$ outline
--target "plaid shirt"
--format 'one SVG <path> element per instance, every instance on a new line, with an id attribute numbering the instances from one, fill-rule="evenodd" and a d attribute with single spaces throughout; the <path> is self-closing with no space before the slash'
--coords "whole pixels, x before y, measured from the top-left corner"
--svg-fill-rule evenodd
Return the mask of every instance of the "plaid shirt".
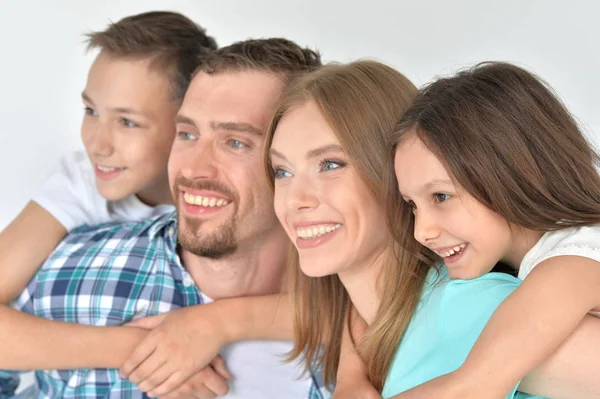
<path id="1" fill-rule="evenodd" d="M 45 263 L 25 290 L 15 302 L 14 307 L 30 314 L 48 319 L 97 326 L 116 326 L 143 316 L 159 314 L 181 307 L 202 304 L 202 297 L 199 290 L 181 264 L 177 252 L 176 215 L 172 213 L 155 219 L 142 222 L 121 224 L 111 223 L 92 227 L 86 226 L 76 229 L 66 237 Z M 66 370 L 37 371 L 36 376 L 41 398 L 143 398 L 147 397 L 128 381 L 120 378 L 116 369 L 78 369 Z M 4 372 L 0 377 L 0 397 L 11 397 L 18 380 L 15 373 Z M 321 399 L 331 396 L 314 375 L 306 399 Z"/>

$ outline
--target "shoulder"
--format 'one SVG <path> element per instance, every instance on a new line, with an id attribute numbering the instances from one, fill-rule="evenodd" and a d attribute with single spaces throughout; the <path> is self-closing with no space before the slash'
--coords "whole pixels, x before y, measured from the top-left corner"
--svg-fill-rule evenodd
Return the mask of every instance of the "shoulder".
<path id="1" fill-rule="evenodd" d="M 71 231 L 64 239 L 62 245 L 76 245 L 80 246 L 89 245 L 93 243 L 102 243 L 108 246 L 115 244 L 115 240 L 122 241 L 138 240 L 139 241 L 145 240 L 144 245 L 150 241 L 155 241 L 163 238 L 166 229 L 175 228 L 175 222 L 176 218 L 174 212 L 150 219 L 134 222 L 109 222 L 97 225 L 83 225 Z"/>
<path id="2" fill-rule="evenodd" d="M 566 229 L 545 233 L 535 246 L 526 254 L 520 266 L 519 274 L 519 278 L 523 279 L 539 264 L 555 257 L 562 256 L 578 256 L 600 262 L 600 226 L 594 225 Z"/>

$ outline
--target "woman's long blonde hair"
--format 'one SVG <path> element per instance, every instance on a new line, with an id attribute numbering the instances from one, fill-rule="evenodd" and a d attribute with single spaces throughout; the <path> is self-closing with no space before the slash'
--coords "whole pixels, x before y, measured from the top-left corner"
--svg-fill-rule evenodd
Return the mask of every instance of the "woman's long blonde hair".
<path id="1" fill-rule="evenodd" d="M 268 152 L 279 121 L 286 112 L 310 101 L 315 103 L 335 134 L 354 167 L 380 204 L 385 210 L 386 194 L 385 176 L 389 138 L 404 110 L 417 92 L 416 87 L 404 76 L 392 68 L 374 61 L 360 61 L 342 65 L 327 65 L 300 78 L 288 87 L 267 133 L 264 156 L 267 173 L 273 178 Z M 337 275 L 315 278 L 304 275 L 299 267 L 297 253 L 294 248 L 290 272 L 292 301 L 294 306 L 295 332 L 295 347 L 291 355 L 292 359 L 301 356 L 309 368 L 320 364 L 324 369 L 326 384 L 332 383 L 336 377 L 345 314 L 350 303 L 348 294 Z M 381 390 L 392 359 L 401 338 L 414 312 L 427 272 L 427 267 L 416 258 L 408 255 L 392 240 L 390 235 L 389 256 L 382 269 L 378 284 L 382 297 L 379 309 L 359 347 L 373 384 Z M 321 344 L 327 340 L 323 350 Z"/>

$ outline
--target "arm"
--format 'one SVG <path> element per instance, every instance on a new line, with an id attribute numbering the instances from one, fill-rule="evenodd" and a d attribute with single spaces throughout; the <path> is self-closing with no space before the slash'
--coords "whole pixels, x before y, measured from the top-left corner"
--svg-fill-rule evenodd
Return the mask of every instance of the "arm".
<path id="1" fill-rule="evenodd" d="M 0 233 L 0 321 L 0 368 L 11 369 L 48 369 L 94 367 L 118 367 L 133 350 L 135 346 L 146 334 L 145 330 L 131 328 L 127 329 L 92 327 L 46 320 L 11 309 L 6 305 L 20 294 L 42 264 L 66 234 L 66 229 L 48 212 L 32 200 L 8 227 Z"/>
<path id="2" fill-rule="evenodd" d="M 581 375 L 572 375 L 575 367 L 569 360 L 586 357 L 588 362 L 594 360 L 589 350 L 597 345 L 589 342 L 595 334 L 589 332 L 598 324 L 587 319 L 581 331 L 571 337 L 570 341 L 553 356 L 548 358 L 574 331 L 588 312 L 600 305 L 600 265 L 595 261 L 583 257 L 563 256 L 548 259 L 534 269 L 520 287 L 501 304 L 493 315 L 462 366 L 454 372 L 433 380 L 413 390 L 414 394 L 408 397 L 415 399 L 432 395 L 442 398 L 494 398 L 504 396 L 531 371 L 533 371 L 520 388 L 535 394 L 542 393 L 546 396 L 582 398 L 575 392 L 595 392 L 594 398 L 598 396 L 598 377 L 588 369 Z M 582 347 L 584 342 L 592 346 Z M 542 364 L 547 357 L 549 363 Z"/>
<path id="3" fill-rule="evenodd" d="M 26 370 L 35 369 L 109 368 L 118 368 L 147 333 L 143 330 L 138 328 L 120 327 L 97 327 L 80 325 L 47 320 L 30 315 L 5 307 L 0 309 L 0 356 L 0 369 Z"/>
<path id="4" fill-rule="evenodd" d="M 65 236 L 67 231 L 58 220 L 35 202 L 30 201 L 17 217 L 0 233 L 0 303 L 5 305 L 16 298 L 24 289 L 39 268 Z"/>
<path id="5" fill-rule="evenodd" d="M 215 358 L 222 346 L 228 343 L 243 340 L 293 340 L 292 306 L 287 294 L 276 295 L 233 298 L 219 300 L 209 304 L 192 306 L 176 310 L 161 318 L 154 318 L 158 325 L 145 327 L 155 327 L 124 364 L 121 370 L 121 375 L 139 386 L 142 391 L 149 392 L 154 396 L 161 396 L 171 391 L 199 371 Z M 137 321 L 131 324 L 144 326 L 145 321 Z"/>
<path id="6" fill-rule="evenodd" d="M 352 335 L 347 322 L 343 332 L 341 348 L 336 381 L 335 391 L 332 399 L 381 399 L 381 395 L 377 391 L 372 385 L 367 375 L 367 371 L 362 359 L 358 353 L 355 346 L 355 342 L 359 341 L 364 336 L 367 326 L 363 319 L 359 316 L 354 307 L 352 307 Z"/>

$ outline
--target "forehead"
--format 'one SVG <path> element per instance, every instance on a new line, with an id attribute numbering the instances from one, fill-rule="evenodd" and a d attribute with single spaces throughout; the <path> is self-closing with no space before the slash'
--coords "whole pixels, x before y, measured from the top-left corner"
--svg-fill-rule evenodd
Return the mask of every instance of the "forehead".
<path id="1" fill-rule="evenodd" d="M 227 72 L 211 75 L 201 72 L 194 77 L 186 93 L 179 113 L 192 119 L 198 124 L 203 124 L 213 121 L 232 121 L 249 123 L 265 131 L 269 124 L 284 88 L 284 81 L 277 75 L 265 72 L 251 71 L 238 71 L 234 72 Z"/>
<path id="2" fill-rule="evenodd" d="M 434 179 L 448 179 L 448 174 L 443 165 L 437 158 L 414 133 L 409 133 L 398 145 L 394 159 L 394 165 L 397 178 L 402 190 L 408 190 L 412 187 L 420 186 Z"/>
<path id="3" fill-rule="evenodd" d="M 166 73 L 161 73 L 155 69 L 150 67 L 150 60 L 144 59 L 125 58 L 111 55 L 102 51 L 95 60 L 90 69 L 85 89 L 86 94 L 95 102 L 105 102 L 111 106 L 124 106 L 138 108 L 163 106 L 164 102 L 171 102 L 171 90 L 169 80 Z"/>
<path id="4" fill-rule="evenodd" d="M 278 124 L 273 137 L 272 148 L 286 152 L 292 151 L 299 152 L 307 150 L 327 144 L 340 144 L 338 139 L 315 102 L 310 100 L 292 108 L 285 113 Z"/>

